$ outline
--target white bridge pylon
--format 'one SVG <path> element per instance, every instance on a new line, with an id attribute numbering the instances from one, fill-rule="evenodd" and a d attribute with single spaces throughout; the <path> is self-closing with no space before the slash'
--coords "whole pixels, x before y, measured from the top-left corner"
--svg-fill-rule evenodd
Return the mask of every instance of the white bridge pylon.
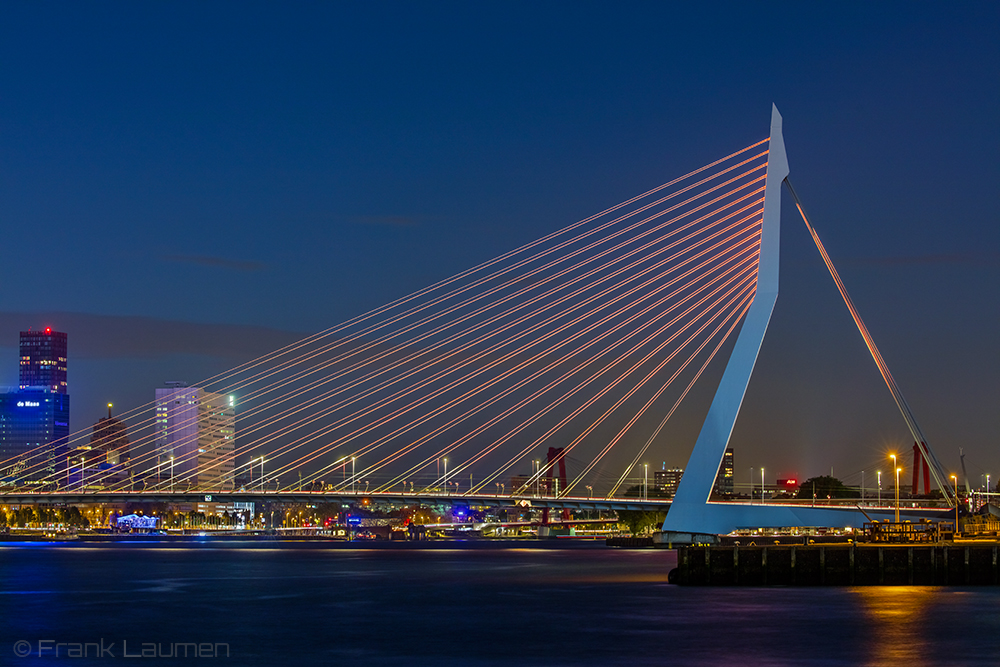
<path id="1" fill-rule="evenodd" d="M 860 527 L 867 518 L 855 508 L 797 506 L 711 502 L 710 496 L 756 362 L 778 294 L 779 281 L 781 185 L 787 182 L 789 168 L 782 133 L 782 116 L 772 104 L 769 150 L 765 184 L 763 221 L 756 292 L 693 450 L 663 527 L 664 531 L 690 533 L 725 534 L 740 528 L 808 526 L 847 526 Z M 864 325 L 790 184 L 788 185 L 802 217 L 857 325 L 939 487 L 951 506 L 955 501 L 940 463 L 928 445 L 907 404 Z"/>

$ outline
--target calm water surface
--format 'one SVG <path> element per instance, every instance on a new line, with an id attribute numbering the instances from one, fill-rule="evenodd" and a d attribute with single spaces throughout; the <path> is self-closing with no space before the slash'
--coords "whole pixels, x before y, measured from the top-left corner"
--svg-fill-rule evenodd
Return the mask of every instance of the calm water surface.
<path id="1" fill-rule="evenodd" d="M 616 665 L 1000 665 L 1000 589 L 940 587 L 819 588 L 682 588 L 666 584 L 667 573 L 676 563 L 675 552 L 584 547 L 558 548 L 391 549 L 82 547 L 0 546 L 0 665 L 61 664 L 116 664 L 123 660 L 123 640 L 133 655 L 152 642 L 168 653 L 171 643 L 228 643 L 231 665 L 406 665 L 411 666 Z M 38 642 L 99 642 L 102 638 L 115 657 L 93 658 L 37 657 Z M 213 663 L 213 659 L 158 659 L 152 664 Z M 18 641 L 29 642 L 33 655 L 22 659 L 14 652 Z"/>

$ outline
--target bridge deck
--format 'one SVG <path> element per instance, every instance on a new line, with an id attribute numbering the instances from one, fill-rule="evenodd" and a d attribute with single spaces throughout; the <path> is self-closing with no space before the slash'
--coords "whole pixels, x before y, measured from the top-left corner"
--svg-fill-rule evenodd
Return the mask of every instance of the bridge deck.
<path id="1" fill-rule="evenodd" d="M 142 503 L 202 503 L 206 502 L 225 503 L 251 503 L 274 502 L 295 504 L 352 503 L 367 499 L 372 501 L 402 504 L 425 503 L 446 503 L 501 507 L 522 506 L 535 508 L 613 510 L 667 510 L 671 500 L 657 499 L 564 497 L 560 498 L 550 497 L 515 496 L 491 494 L 469 495 L 430 493 L 389 493 L 284 491 L 280 492 L 227 491 L 217 492 L 151 492 L 32 493 L 0 493 L 0 503 L 11 505 L 25 504 L 50 505 Z"/>

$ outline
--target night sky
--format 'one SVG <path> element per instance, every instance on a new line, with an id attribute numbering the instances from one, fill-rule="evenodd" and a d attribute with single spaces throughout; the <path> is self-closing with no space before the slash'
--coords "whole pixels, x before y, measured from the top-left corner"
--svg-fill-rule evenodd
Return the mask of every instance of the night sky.
<path id="1" fill-rule="evenodd" d="M 1000 479 L 1000 351 L 1000 6 L 995 3 L 720 3 L 681 7 L 674 3 L 159 3 L 5 3 L 0 6 L 0 282 L 0 385 L 17 384 L 17 331 L 47 325 L 69 333 L 73 431 L 95 422 L 109 400 L 124 410 L 148 402 L 164 380 L 196 381 L 494 257 L 767 136 L 771 102 L 781 110 L 792 180 L 867 324 L 945 468 L 957 471 L 959 447 L 965 447 L 970 477 Z M 753 466 L 801 478 L 830 471 L 856 485 L 864 468 L 870 483 L 891 448 L 907 449 L 908 432 L 787 195 L 782 219 L 782 291 L 734 437 L 738 479 Z M 714 385 L 692 395 L 690 443 L 653 453 L 656 464 L 683 465 Z"/>

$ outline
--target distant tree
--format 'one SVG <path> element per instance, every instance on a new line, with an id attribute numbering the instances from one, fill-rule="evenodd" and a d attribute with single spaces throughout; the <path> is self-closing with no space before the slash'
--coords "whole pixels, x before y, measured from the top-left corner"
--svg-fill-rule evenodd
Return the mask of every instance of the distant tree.
<path id="1" fill-rule="evenodd" d="M 64 519 L 66 524 L 71 527 L 81 528 L 85 528 L 89 526 L 89 521 L 83 514 L 78 507 L 72 506 L 65 511 Z"/>
<path id="2" fill-rule="evenodd" d="M 25 506 L 21 506 L 14 514 L 14 525 L 21 527 L 29 527 L 30 524 L 36 521 L 36 516 L 33 508 Z"/>
<path id="3" fill-rule="evenodd" d="M 800 486 L 796 498 L 801 499 L 812 499 L 814 491 L 816 499 L 835 498 L 857 498 L 861 496 L 859 492 L 844 485 L 842 481 L 832 476 L 819 476 L 805 480 Z"/>
<path id="4" fill-rule="evenodd" d="M 631 535 L 635 536 L 639 536 L 659 529 L 666 517 L 666 512 L 660 511 L 632 510 L 618 510 L 617 512 L 619 523 L 624 524 L 628 529 Z"/>

